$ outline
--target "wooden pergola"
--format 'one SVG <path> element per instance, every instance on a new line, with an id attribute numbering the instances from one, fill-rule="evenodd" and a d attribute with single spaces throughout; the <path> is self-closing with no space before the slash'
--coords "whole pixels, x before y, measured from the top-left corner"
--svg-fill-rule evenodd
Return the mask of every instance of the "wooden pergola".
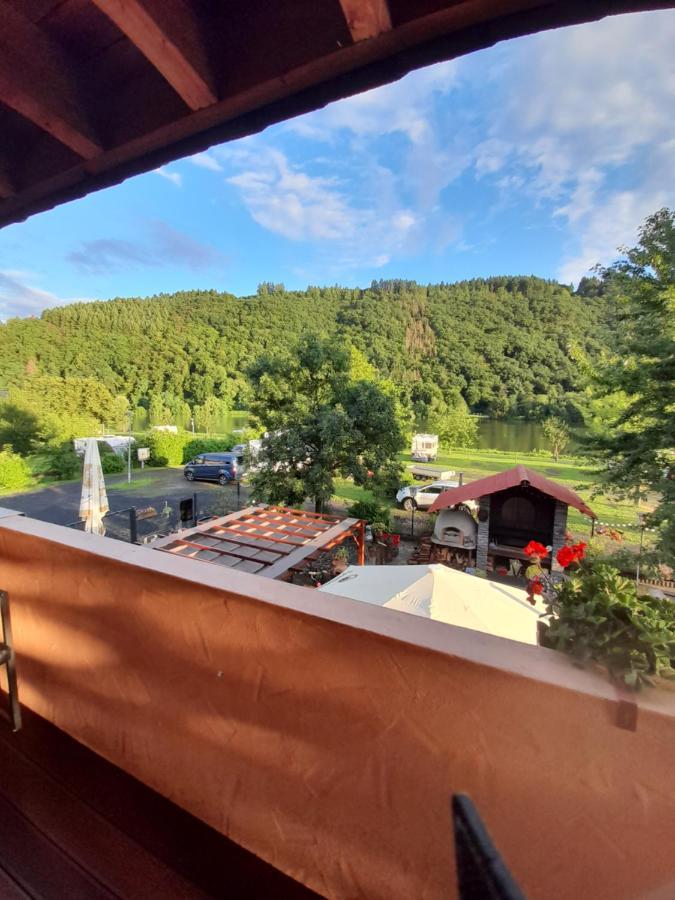
<path id="1" fill-rule="evenodd" d="M 365 0 L 251 0 L 238 4 L 216 0 L 0 0 L 0 227 L 221 142 L 257 132 L 275 122 L 316 109 L 333 100 L 393 81 L 414 69 L 492 45 L 501 40 L 557 26 L 595 20 L 609 14 L 670 7 L 675 3 L 644 0 Z"/>
<path id="2" fill-rule="evenodd" d="M 332 516 L 275 506 L 260 506 L 247 508 L 216 519 L 211 519 L 179 535 L 172 535 L 153 542 L 153 548 L 174 554 L 270 578 L 286 580 L 306 566 L 307 562 L 349 540 L 356 542 L 358 565 L 365 563 L 365 524 L 363 520 Z"/>

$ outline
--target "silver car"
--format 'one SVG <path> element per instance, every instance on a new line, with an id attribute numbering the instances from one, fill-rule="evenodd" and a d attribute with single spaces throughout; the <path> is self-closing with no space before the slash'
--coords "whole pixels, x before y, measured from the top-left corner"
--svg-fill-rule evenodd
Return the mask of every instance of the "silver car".
<path id="1" fill-rule="evenodd" d="M 424 510 L 430 507 L 440 494 L 446 491 L 459 486 L 458 481 L 438 481 L 419 486 L 412 485 L 403 487 L 396 493 L 396 501 L 398 506 L 406 510 L 420 509 Z M 471 512 L 475 512 L 478 508 L 474 500 L 459 505 L 466 508 Z"/>

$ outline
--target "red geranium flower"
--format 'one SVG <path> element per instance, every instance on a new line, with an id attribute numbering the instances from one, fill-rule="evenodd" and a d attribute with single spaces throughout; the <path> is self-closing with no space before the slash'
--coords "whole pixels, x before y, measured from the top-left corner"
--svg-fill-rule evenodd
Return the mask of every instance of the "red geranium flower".
<path id="1" fill-rule="evenodd" d="M 564 546 L 556 553 L 556 559 L 562 568 L 567 568 L 577 557 L 573 548 L 568 546 Z"/>
<path id="2" fill-rule="evenodd" d="M 543 586 L 540 581 L 536 580 L 531 583 L 531 592 L 535 595 L 539 595 L 543 594 Z"/>
<path id="3" fill-rule="evenodd" d="M 586 542 L 580 542 L 571 546 L 566 545 L 561 548 L 556 555 L 557 562 L 564 568 L 567 568 L 571 563 L 576 562 L 584 558 L 585 554 Z"/>
<path id="4" fill-rule="evenodd" d="M 537 556 L 544 558 L 549 554 L 545 546 L 538 542 L 534 541 L 530 541 L 522 551 L 528 556 Z"/>

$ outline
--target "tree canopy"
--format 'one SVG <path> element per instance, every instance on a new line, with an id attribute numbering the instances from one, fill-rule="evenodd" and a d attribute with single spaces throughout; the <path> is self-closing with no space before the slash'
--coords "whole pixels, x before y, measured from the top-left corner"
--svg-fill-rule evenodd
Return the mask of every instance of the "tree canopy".
<path id="1" fill-rule="evenodd" d="M 607 399 L 609 412 L 604 426 L 592 435 L 591 450 L 603 463 L 604 483 L 618 493 L 642 496 L 651 492 L 656 496 L 658 505 L 650 520 L 659 530 L 662 554 L 669 560 L 675 559 L 675 213 L 663 208 L 648 218 L 641 230 L 637 247 L 623 251 L 623 257 L 600 273 L 605 293 L 613 298 L 621 327 L 617 329 L 617 342 L 613 352 L 606 355 L 592 372 L 591 389 L 597 401 Z"/>
<path id="2" fill-rule="evenodd" d="M 265 501 L 298 505 L 310 496 L 319 512 L 334 493 L 334 478 L 351 476 L 357 484 L 375 486 L 395 480 L 401 473 L 396 457 L 405 444 L 397 401 L 392 392 L 376 381 L 352 377 L 353 357 L 346 346 L 310 334 L 285 352 L 263 357 L 252 366 L 250 373 L 253 385 L 251 409 L 267 432 L 258 459 L 258 469 L 252 476 L 253 493 Z"/>
<path id="3" fill-rule="evenodd" d="M 584 381 L 570 350 L 572 345 L 594 362 L 611 342 L 615 311 L 615 299 L 590 279 L 577 294 L 557 283 L 532 277 L 497 277 L 446 284 L 421 285 L 411 281 L 380 281 L 363 290 L 336 286 L 288 292 L 282 284 L 262 284 L 255 296 L 240 298 L 210 290 L 77 304 L 45 310 L 39 318 L 13 319 L 0 325 L 0 385 L 14 409 L 0 409 L 8 428 L 22 412 L 38 417 L 36 433 L 53 430 L 60 415 L 62 432 L 72 430 L 73 413 L 110 430 L 125 427 L 127 409 L 141 410 L 147 423 L 189 426 L 191 417 L 206 431 L 224 409 L 248 408 L 252 392 L 245 372 L 263 355 L 291 348 L 308 331 L 349 346 L 353 364 L 366 381 L 376 379 L 393 387 L 405 413 L 408 430 L 432 427 L 450 443 L 470 439 L 466 409 L 491 416 L 522 415 L 539 421 L 552 414 L 572 421 L 579 416 L 576 400 Z M 42 421 L 47 410 L 52 423 Z"/>

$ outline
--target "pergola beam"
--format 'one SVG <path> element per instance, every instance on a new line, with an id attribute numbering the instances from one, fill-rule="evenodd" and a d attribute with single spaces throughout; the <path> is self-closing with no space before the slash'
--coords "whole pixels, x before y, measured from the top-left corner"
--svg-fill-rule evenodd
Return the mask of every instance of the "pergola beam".
<path id="1" fill-rule="evenodd" d="M 0 1 L 0 101 L 68 147 L 83 159 L 90 159 L 102 154 L 102 149 L 89 120 L 77 87 L 76 74 L 63 49 L 5 0 Z"/>
<path id="2" fill-rule="evenodd" d="M 392 23 L 387 0 L 339 0 L 348 27 L 354 42 L 373 38 L 392 29 Z"/>
<path id="3" fill-rule="evenodd" d="M 330 542 L 344 536 L 352 530 L 359 520 L 355 519 L 344 519 L 292 551 L 284 558 L 274 563 L 268 567 L 260 574 L 270 578 L 276 578 L 295 567 L 317 550 L 325 549 Z"/>
<path id="4" fill-rule="evenodd" d="M 205 44 L 201 32 L 200 25 L 190 8 L 181 0 L 93 0 L 96 6 L 115 23 L 174 89 L 190 109 L 197 110 L 214 104 L 218 98 Z"/>

